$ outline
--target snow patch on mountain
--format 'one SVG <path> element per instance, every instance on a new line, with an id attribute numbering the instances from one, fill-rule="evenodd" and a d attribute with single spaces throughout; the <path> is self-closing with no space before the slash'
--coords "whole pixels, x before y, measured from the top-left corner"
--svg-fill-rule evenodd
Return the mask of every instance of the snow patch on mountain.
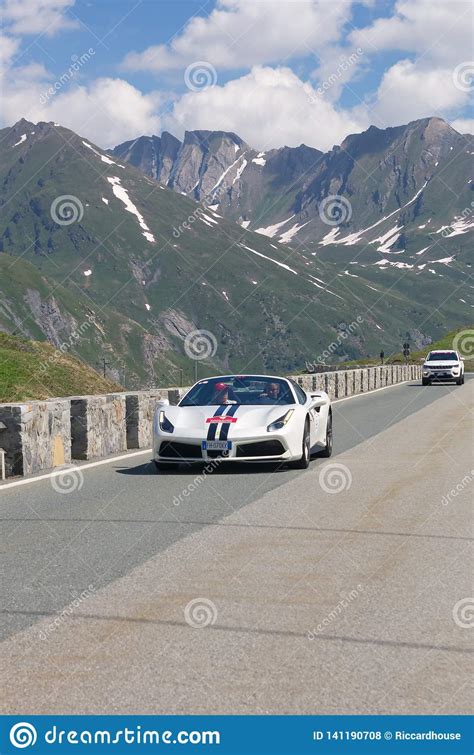
<path id="1" fill-rule="evenodd" d="M 258 153 L 257 157 L 252 159 L 252 163 L 254 163 L 258 165 L 263 166 L 266 164 L 266 159 L 264 158 L 265 152 L 262 152 Z"/>
<path id="2" fill-rule="evenodd" d="M 282 234 L 279 239 L 279 243 L 289 243 L 294 236 L 306 225 L 311 221 L 307 221 L 307 222 L 299 225 L 296 223 L 287 231 Z"/>
<path id="3" fill-rule="evenodd" d="M 215 191 L 220 185 L 225 177 L 239 161 L 243 158 L 246 153 L 244 152 L 229 166 L 225 169 L 218 180 L 212 188 L 210 192 L 211 193 Z"/>
<path id="4" fill-rule="evenodd" d="M 438 234 L 447 229 L 451 229 L 451 232 L 447 234 L 443 234 L 444 239 L 449 238 L 466 233 L 470 230 L 469 229 L 474 227 L 474 221 L 470 218 L 458 218 L 449 226 L 444 226 L 439 229 L 436 233 Z"/>
<path id="5" fill-rule="evenodd" d="M 313 281 L 308 278 L 308 282 L 318 288 L 323 290 L 323 291 L 340 299 L 343 300 L 343 297 L 340 296 L 334 292 L 327 288 Z"/>
<path id="6" fill-rule="evenodd" d="M 395 224 L 395 226 L 388 231 L 372 241 L 371 243 L 380 243 L 380 246 L 377 247 L 377 251 L 384 253 L 388 253 L 390 249 L 397 241 L 401 234 L 400 233 L 404 226 L 402 225 Z"/>
<path id="7" fill-rule="evenodd" d="M 212 224 L 217 225 L 218 225 L 218 221 L 217 221 L 213 218 L 203 212 L 202 214 L 202 218 L 203 217 Z"/>
<path id="8" fill-rule="evenodd" d="M 150 243 L 154 243 L 155 239 L 149 228 L 146 224 L 143 217 L 131 200 L 128 195 L 128 191 L 120 185 L 120 177 L 107 177 L 107 181 L 111 184 L 114 195 L 125 205 L 125 209 L 137 217 L 139 224 L 142 229 L 142 234 Z"/>
<path id="9" fill-rule="evenodd" d="M 430 260 L 429 259 L 428 264 L 435 264 L 439 263 L 447 265 L 454 261 L 455 257 L 453 256 L 449 256 L 447 257 L 436 260 Z"/>
<path id="10" fill-rule="evenodd" d="M 414 267 L 414 265 L 402 262 L 394 262 L 384 258 L 373 264 L 380 267 L 380 269 L 384 269 L 388 266 L 396 267 L 400 269 L 410 269 Z"/>
<path id="11" fill-rule="evenodd" d="M 93 146 L 86 142 L 87 141 L 82 140 L 82 143 L 99 157 L 102 161 L 103 162 L 110 165 L 114 165 L 121 168 L 122 169 L 124 169 L 124 166 L 120 165 L 106 156 L 97 151 Z"/>
<path id="12" fill-rule="evenodd" d="M 403 209 L 413 203 L 420 195 L 427 186 L 428 180 L 426 180 L 422 186 L 409 201 L 389 214 L 367 228 L 354 232 L 343 238 L 331 241 L 334 244 L 342 244 L 346 246 L 350 246 L 358 243 L 367 232 L 378 226 L 401 211 Z"/>
<path id="13" fill-rule="evenodd" d="M 27 134 L 25 133 L 26 134 L 22 134 L 19 140 L 19 141 L 12 145 L 12 147 L 15 147 L 25 142 L 27 138 Z"/>
<path id="14" fill-rule="evenodd" d="M 244 170 L 248 163 L 247 160 L 244 159 L 241 166 L 240 165 L 238 169 L 236 175 L 233 180 L 232 184 L 235 184 L 240 178 Z"/>
<path id="15" fill-rule="evenodd" d="M 324 246 L 332 244 L 335 240 L 337 236 L 339 233 L 339 227 L 336 227 L 331 229 L 323 238 L 323 239 L 319 241 L 319 244 Z"/>
<path id="16" fill-rule="evenodd" d="M 260 257 L 265 259 L 290 272 L 296 275 L 299 275 L 294 269 L 287 265 L 265 255 L 243 244 L 240 244 L 241 247 L 255 254 Z"/>
<path id="17" fill-rule="evenodd" d="M 278 223 L 264 228 L 264 227 L 258 229 L 257 228 L 255 232 L 268 237 L 272 238 L 276 235 L 280 228 L 281 228 L 287 223 L 295 217 L 294 213 L 293 215 L 286 219 Z"/>

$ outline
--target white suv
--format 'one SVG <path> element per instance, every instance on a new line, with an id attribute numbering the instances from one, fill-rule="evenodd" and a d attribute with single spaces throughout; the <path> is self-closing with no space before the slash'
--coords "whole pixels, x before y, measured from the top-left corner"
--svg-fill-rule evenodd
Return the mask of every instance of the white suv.
<path id="1" fill-rule="evenodd" d="M 422 376 L 422 385 L 429 385 L 434 381 L 452 381 L 459 385 L 464 384 L 464 362 L 458 351 L 444 350 L 437 350 L 429 352 L 423 365 Z"/>

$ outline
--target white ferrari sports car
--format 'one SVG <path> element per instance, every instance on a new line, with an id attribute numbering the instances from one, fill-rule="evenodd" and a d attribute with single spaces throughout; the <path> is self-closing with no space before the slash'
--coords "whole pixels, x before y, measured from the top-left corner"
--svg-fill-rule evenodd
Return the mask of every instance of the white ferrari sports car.
<path id="1" fill-rule="evenodd" d="M 155 413 L 153 433 L 153 457 L 157 468 L 167 468 L 178 463 L 207 463 L 214 459 L 236 462 L 286 462 L 297 468 L 308 468 L 311 453 L 319 450 L 323 456 L 329 457 L 332 452 L 332 411 L 329 396 L 323 392 L 306 392 L 295 382 L 288 378 L 253 375 L 231 375 L 200 380 L 184 396 L 176 406 L 161 401 Z"/>

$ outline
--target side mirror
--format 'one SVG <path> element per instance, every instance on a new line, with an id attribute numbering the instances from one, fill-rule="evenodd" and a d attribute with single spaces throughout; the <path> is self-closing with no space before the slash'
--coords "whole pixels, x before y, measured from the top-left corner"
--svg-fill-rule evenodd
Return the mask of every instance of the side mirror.
<path id="1" fill-rule="evenodd" d="M 311 394 L 312 406 L 312 408 L 319 408 L 323 406 L 327 403 L 326 399 L 318 394 Z"/>

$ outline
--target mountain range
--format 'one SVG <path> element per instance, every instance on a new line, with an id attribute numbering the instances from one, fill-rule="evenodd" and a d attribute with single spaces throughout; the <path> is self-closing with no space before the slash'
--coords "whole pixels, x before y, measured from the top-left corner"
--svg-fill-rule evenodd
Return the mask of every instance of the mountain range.
<path id="1" fill-rule="evenodd" d="M 105 358 L 111 376 L 128 387 L 175 383 L 213 370 L 292 371 L 328 352 L 330 362 L 397 350 L 407 334 L 418 347 L 450 329 L 472 322 L 472 243 L 473 237 L 472 140 L 434 118 L 383 131 L 374 128 L 349 138 L 326 154 L 305 146 L 263 151 L 253 150 L 233 133 L 189 131 L 181 142 L 170 134 L 140 138 L 106 151 L 59 124 L 23 120 L 0 132 L 0 330 L 52 343 L 97 367 Z M 186 338 L 196 330 L 205 330 L 202 360 L 193 359 Z"/>
<path id="2" fill-rule="evenodd" d="M 342 243 L 345 236 L 356 233 L 361 240 L 370 237 L 362 232 L 373 224 L 382 225 L 384 218 L 394 218 L 398 227 L 402 219 L 405 229 L 420 218 L 434 224 L 428 231 L 437 231 L 436 221 L 442 214 L 445 222 L 453 223 L 456 213 L 470 207 L 474 196 L 471 181 L 473 168 L 474 138 L 457 132 L 442 119 L 428 118 L 399 127 L 382 130 L 372 126 L 364 133 L 349 136 L 327 154 L 304 145 L 257 152 L 232 132 L 187 131 L 182 142 L 167 132 L 160 136 L 143 136 L 115 147 L 112 153 L 164 185 L 197 201 L 212 206 L 227 218 L 238 222 L 246 228 L 278 239 L 281 243 L 300 242 L 316 244 L 326 238 L 332 242 Z M 329 219 L 335 222 L 328 228 L 328 218 L 320 209 L 327 197 L 340 195 L 346 202 L 339 207 L 329 205 Z M 401 238 L 396 247 L 406 246 L 406 229 Z M 328 230 L 337 227 L 339 232 L 328 235 Z"/>

